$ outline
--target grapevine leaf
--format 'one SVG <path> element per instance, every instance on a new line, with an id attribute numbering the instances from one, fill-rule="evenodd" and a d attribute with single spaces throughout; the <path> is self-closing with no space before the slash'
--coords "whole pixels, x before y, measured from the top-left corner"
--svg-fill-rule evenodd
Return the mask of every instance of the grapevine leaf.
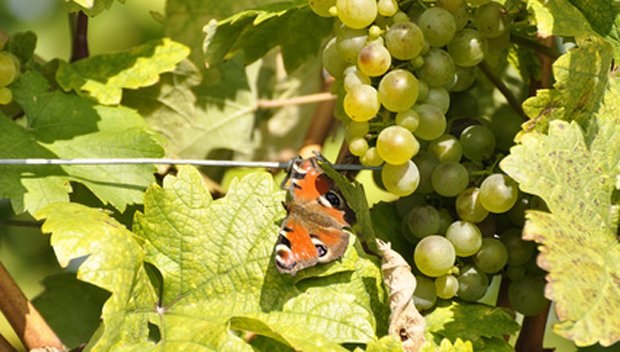
<path id="1" fill-rule="evenodd" d="M 548 135 L 532 133 L 523 136 L 521 145 L 513 148 L 510 155 L 501 162 L 502 169 L 519 182 L 521 190 L 541 196 L 551 212 L 528 211 L 524 237 L 542 244 L 538 264 L 548 271 L 546 293 L 547 298 L 554 300 L 556 312 L 561 322 L 555 326 L 556 333 L 573 340 L 579 347 L 597 342 L 606 347 L 620 339 L 620 316 L 616 313 L 620 308 L 620 263 L 617 259 L 620 255 L 620 245 L 617 238 L 619 205 L 612 202 L 616 179 L 620 173 L 620 119 L 620 87 L 615 79 L 610 82 L 601 106 L 584 134 L 578 124 L 559 121 L 551 122 Z"/>
<path id="2" fill-rule="evenodd" d="M 509 335 L 514 333 L 519 330 L 519 325 L 510 314 L 501 308 L 492 307 L 480 304 L 459 303 L 453 301 L 438 305 L 432 312 L 425 316 L 428 330 L 437 338 L 447 338 L 454 341 L 458 338 L 472 341 L 476 351 L 497 351 L 510 350 L 509 344 L 503 340 L 503 335 Z M 502 347 L 498 346 L 498 339 L 503 342 Z"/>
<path id="3" fill-rule="evenodd" d="M 528 99 L 523 104 L 524 111 L 532 119 L 525 124 L 525 131 L 546 131 L 549 121 L 555 120 L 576 121 L 583 126 L 587 126 L 591 114 L 598 109 L 604 94 L 613 57 L 610 45 L 602 40 L 593 40 L 584 43 L 579 47 L 572 50 L 558 59 L 553 65 L 553 71 L 556 82 L 553 89 L 545 89 L 539 90 L 536 96 Z"/>
<path id="4" fill-rule="evenodd" d="M 372 207 L 370 214 L 375 234 L 380 239 L 391 244 L 391 248 L 396 251 L 412 266 L 413 252 L 414 246 L 405 239 L 401 232 L 401 219 L 399 219 L 394 203 L 379 202 Z"/>
<path id="5" fill-rule="evenodd" d="M 239 60 L 233 60 L 219 66 L 216 72 L 212 69 L 201 85 L 200 72 L 189 62 L 185 62 L 173 73 L 164 75 L 158 85 L 137 91 L 128 91 L 122 103 L 134 108 L 144 115 L 149 125 L 167 139 L 167 152 L 169 156 L 185 158 L 204 158 L 212 151 L 219 148 L 228 149 L 247 154 L 251 148 L 251 138 L 257 99 L 257 94 L 254 86 L 248 86 L 248 78 Z M 259 73 L 258 67 L 250 67 L 247 71 L 251 74 L 250 81 L 254 81 Z"/>
<path id="6" fill-rule="evenodd" d="M 59 166 L 42 167 L 23 165 L 1 165 L 0 170 L 0 197 L 11 199 L 13 210 L 17 213 L 21 213 L 26 210 L 33 211 L 53 202 L 69 201 L 68 193 L 71 187 L 67 184 L 65 171 Z M 10 159 L 35 158 L 57 158 L 53 153 L 38 143 L 26 129 L 12 122 L 6 117 L 0 113 L 0 157 Z"/>
<path id="7" fill-rule="evenodd" d="M 7 158 L 75 158 L 160 157 L 162 150 L 142 119 L 135 111 L 122 107 L 109 107 L 98 105 L 87 99 L 57 91 L 51 91 L 49 84 L 42 76 L 34 71 L 27 71 L 12 86 L 15 98 L 25 112 L 28 123 L 28 130 L 4 118 L 0 119 L 0 140 L 3 146 L 0 150 L 0 156 Z M 1 195 L 11 199 L 15 212 L 29 211 L 33 212 L 49 203 L 68 200 L 69 181 L 78 182 L 87 186 L 104 204 L 109 203 L 122 212 L 128 204 L 141 202 L 144 190 L 153 180 L 154 167 L 147 165 L 68 165 L 64 166 L 3 166 L 0 173 Z"/>
<path id="8" fill-rule="evenodd" d="M 79 93 L 84 93 L 104 105 L 111 105 L 120 104 L 123 88 L 135 89 L 155 84 L 159 79 L 159 75 L 164 72 L 172 71 L 179 62 L 186 58 L 189 53 L 188 48 L 167 38 L 164 38 L 144 44 L 122 53 L 95 56 L 69 64 L 61 61 L 56 77 L 59 84 L 64 90 L 74 90 Z"/>
<path id="9" fill-rule="evenodd" d="M 367 347 L 366 352 L 404 352 L 402 345 L 400 340 L 394 336 L 389 335 L 381 338 L 377 340 L 374 340 L 369 343 Z"/>
<path id="10" fill-rule="evenodd" d="M 153 184 L 146 192 L 144 213 L 136 213 L 132 234 L 103 212 L 75 204 L 53 204 L 38 213 L 37 217 L 46 219 L 43 228 L 45 232 L 52 232 L 52 243 L 61 263 L 65 265 L 72 259 L 88 256 L 78 271 L 78 277 L 110 291 L 112 295 L 103 307 L 103 324 L 91 347 L 95 350 L 145 350 L 157 348 L 162 350 L 233 351 L 252 351 L 252 347 L 230 329 L 251 331 L 298 350 L 318 350 L 345 351 L 339 344 L 344 342 L 365 343 L 373 338 L 375 328 L 369 304 L 369 291 L 346 290 L 350 287 L 364 285 L 369 280 L 380 281 L 380 276 L 336 274 L 340 281 L 328 286 L 324 282 L 327 278 L 309 278 L 297 284 L 295 278 L 278 273 L 273 263 L 272 252 L 278 229 L 277 221 L 283 217 L 282 191 L 275 191 L 272 177 L 265 173 L 251 174 L 232 184 L 226 197 L 213 201 L 200 175 L 194 168 L 181 167 L 177 176 L 166 176 L 162 187 Z M 146 262 L 153 264 L 161 274 L 161 291 L 157 290 L 144 272 Z M 149 330 L 158 330 L 162 340 L 149 341 Z M 356 266 L 375 265 L 365 259 L 358 257 Z M 351 247 L 345 256 L 355 256 L 356 252 Z"/>
<path id="11" fill-rule="evenodd" d="M 239 52 L 243 52 L 246 63 L 254 62 L 263 56 L 274 47 L 280 46 L 282 53 L 284 64 L 288 72 L 292 72 L 304 62 L 319 51 L 321 40 L 331 32 L 333 24 L 332 20 L 316 16 L 308 6 L 306 0 L 296 0 L 266 5 L 258 9 L 243 11 L 220 22 L 212 21 L 205 27 L 206 36 L 204 47 L 207 66 L 214 65 L 234 55 Z"/>
<path id="12" fill-rule="evenodd" d="M 568 0 L 557 0 L 553 1 L 535 0 L 529 0 L 528 4 L 534 13 L 539 33 L 545 36 L 556 35 L 570 37 L 580 37 L 590 35 L 597 33 L 593 30 L 585 15 Z M 600 2 L 595 0 L 585 0 L 581 2 L 590 2 L 589 6 Z"/>
<path id="13" fill-rule="evenodd" d="M 418 352 L 473 352 L 474 350 L 471 341 L 464 341 L 457 337 L 454 343 L 454 345 L 448 338 L 444 338 L 437 342 L 432 340 L 428 340 L 421 348 Z"/>
<path id="14" fill-rule="evenodd" d="M 333 169 L 329 163 L 321 162 L 321 166 L 329 177 L 336 183 L 347 202 L 355 214 L 356 218 L 356 233 L 363 243 L 374 253 L 378 253 L 378 249 L 376 243 L 376 239 L 370 215 L 369 207 L 367 201 L 364 190 L 363 185 L 356 181 L 351 182 L 344 176 Z"/>
<path id="15" fill-rule="evenodd" d="M 8 44 L 8 50 L 16 56 L 23 63 L 28 62 L 32 57 L 36 46 L 37 38 L 33 32 L 27 31 L 28 32 L 17 33 L 12 36 Z"/>
<path id="16" fill-rule="evenodd" d="M 204 38 L 196 33 L 201 33 L 203 27 L 213 18 L 217 19 L 227 17 L 245 9 L 256 6 L 277 1 L 278 0 L 248 0 L 226 1 L 180 0 L 170 0 L 166 2 L 166 15 L 163 28 L 167 36 L 188 46 L 192 52 L 190 56 L 193 63 L 200 67 L 204 65 L 204 54 L 202 50 Z"/>
<path id="17" fill-rule="evenodd" d="M 614 29 L 617 12 L 611 2 L 592 0 L 562 0 L 552 1 L 533 0 L 529 3 L 534 12 L 538 26 L 542 35 L 548 35 L 573 36 L 578 37 L 595 33 L 603 37 L 609 35 Z"/>
<path id="18" fill-rule="evenodd" d="M 63 273 L 44 278 L 42 283 L 46 290 L 31 301 L 67 347 L 73 348 L 88 341 L 97 328 L 103 304 L 109 297 L 109 293 L 97 287 L 76 279 L 75 275 L 71 273 Z"/>

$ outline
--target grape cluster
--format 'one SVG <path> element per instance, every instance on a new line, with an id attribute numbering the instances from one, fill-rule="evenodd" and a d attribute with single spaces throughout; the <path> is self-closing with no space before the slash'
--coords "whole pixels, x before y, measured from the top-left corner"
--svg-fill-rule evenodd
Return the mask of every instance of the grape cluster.
<path id="1" fill-rule="evenodd" d="M 476 86 L 479 64 L 491 56 L 489 46 L 508 40 L 510 19 L 504 6 L 492 0 L 437 0 L 433 2 L 402 2 L 403 9 L 396 0 L 309 0 L 310 7 L 319 15 L 338 17 L 334 36 L 322 51 L 325 70 L 335 78 L 339 99 L 337 115 L 345 124 L 345 139 L 350 152 L 359 158 L 362 165 L 383 167 L 375 179 L 383 188 L 400 197 L 396 205 L 402 218 L 401 234 L 415 246 L 413 258 L 414 270 L 419 272 L 415 299 L 419 309 L 432 308 L 437 297 L 444 299 L 458 298 L 475 302 L 486 295 L 492 275 L 504 272 L 512 281 L 509 296 L 514 307 L 522 313 L 535 314 L 546 304 L 542 292 L 544 281 L 534 262 L 535 245 L 520 238 L 524 209 L 531 207 L 531 197 L 520 193 L 515 182 L 497 169 L 497 160 L 510 148 L 523 120 L 506 105 L 498 108 L 489 121 L 476 118 L 461 118 L 476 100 L 468 93 Z"/>
<path id="2" fill-rule="evenodd" d="M 10 103 L 13 99 L 12 92 L 8 86 L 16 79 L 19 73 L 19 62 L 17 58 L 8 51 L 0 51 L 0 105 L 5 105 Z"/>

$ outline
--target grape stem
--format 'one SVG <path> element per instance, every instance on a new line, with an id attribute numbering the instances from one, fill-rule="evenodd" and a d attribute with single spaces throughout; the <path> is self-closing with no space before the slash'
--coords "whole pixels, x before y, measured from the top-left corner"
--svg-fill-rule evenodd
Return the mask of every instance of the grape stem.
<path id="1" fill-rule="evenodd" d="M 89 56 L 88 39 L 88 16 L 84 13 L 80 11 L 76 14 L 70 14 L 69 17 L 70 27 L 72 30 L 72 52 L 70 61 L 74 62 Z"/>
<path id="2" fill-rule="evenodd" d="M 523 120 L 529 120 L 528 116 L 524 112 L 519 101 L 512 93 L 508 87 L 503 83 L 501 79 L 494 74 L 488 64 L 483 60 L 478 66 L 478 67 L 483 73 L 503 95 L 508 103 L 513 109 L 517 113 L 522 116 Z"/>
<path id="3" fill-rule="evenodd" d="M 4 266 L 0 262 L 0 298 L 0 312 L 2 312 L 24 345 L 29 350 L 44 347 L 53 347 L 59 350 L 65 350 L 61 341 L 32 304 L 26 297 L 17 285 Z"/>
<path id="4" fill-rule="evenodd" d="M 337 97 L 329 92 L 323 92 L 319 93 L 307 95 L 284 99 L 274 100 L 259 100 L 257 104 L 257 109 L 271 109 L 294 105 L 300 105 L 305 104 L 327 102 L 331 101 L 336 100 Z"/>
<path id="5" fill-rule="evenodd" d="M 525 47 L 531 49 L 540 54 L 547 56 L 555 61 L 560 55 L 556 50 L 550 47 L 533 40 L 530 38 L 514 31 L 510 33 L 510 37 L 511 41 L 519 46 Z"/>

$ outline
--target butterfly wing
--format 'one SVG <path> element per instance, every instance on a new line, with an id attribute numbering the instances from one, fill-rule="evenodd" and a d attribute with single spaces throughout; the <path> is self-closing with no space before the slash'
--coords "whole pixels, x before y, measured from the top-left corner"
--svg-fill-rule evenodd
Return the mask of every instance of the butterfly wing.
<path id="1" fill-rule="evenodd" d="M 277 269 L 283 273 L 288 273 L 294 276 L 297 271 L 307 267 L 315 265 L 318 261 L 319 255 L 318 251 L 313 242 L 308 230 L 300 220 L 290 212 L 282 225 L 275 248 L 275 261 Z"/>
<path id="2" fill-rule="evenodd" d="M 344 229 L 352 222 L 353 214 L 340 193 L 336 185 L 324 172 L 318 164 L 317 159 L 313 157 L 306 159 L 296 159 L 292 166 L 287 179 L 282 183 L 290 193 L 286 205 L 288 215 L 283 222 L 275 248 L 276 255 L 275 260 L 278 270 L 293 275 L 300 270 L 321 263 L 329 262 L 342 256 L 348 245 L 349 235 Z"/>

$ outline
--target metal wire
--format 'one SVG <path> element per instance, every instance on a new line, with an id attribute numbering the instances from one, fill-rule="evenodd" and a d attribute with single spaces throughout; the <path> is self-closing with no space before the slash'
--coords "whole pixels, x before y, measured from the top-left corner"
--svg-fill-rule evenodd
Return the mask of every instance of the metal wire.
<path id="1" fill-rule="evenodd" d="M 276 168 L 285 169 L 289 167 L 291 162 L 246 161 L 220 160 L 187 159 L 145 158 L 101 158 L 69 159 L 55 159 L 30 158 L 26 159 L 0 159 L 0 165 L 134 165 L 143 164 L 166 165 L 184 165 L 205 166 L 228 167 L 245 167 L 268 168 Z M 377 170 L 381 167 L 368 167 L 360 165 L 348 164 L 333 164 L 332 167 L 337 170 L 364 170 L 364 169 Z"/>

